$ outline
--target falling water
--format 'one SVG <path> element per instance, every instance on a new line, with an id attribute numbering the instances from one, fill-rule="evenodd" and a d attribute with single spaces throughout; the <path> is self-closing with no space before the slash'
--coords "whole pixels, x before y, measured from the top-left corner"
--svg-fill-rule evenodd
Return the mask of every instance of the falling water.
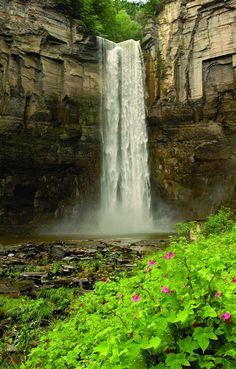
<path id="1" fill-rule="evenodd" d="M 144 70 L 142 54 L 139 42 L 130 40 L 117 44 L 103 39 L 99 39 L 101 55 L 101 107 L 102 134 L 103 146 L 103 170 L 101 182 L 101 203 L 99 227 L 105 233 L 137 233 L 152 230 L 150 185 L 148 165 L 147 138 L 145 115 L 144 90 Z"/>

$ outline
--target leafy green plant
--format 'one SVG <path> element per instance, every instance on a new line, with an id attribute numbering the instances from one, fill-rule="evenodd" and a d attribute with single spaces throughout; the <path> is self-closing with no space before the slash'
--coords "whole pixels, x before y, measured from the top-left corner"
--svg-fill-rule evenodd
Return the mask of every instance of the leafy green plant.
<path id="1" fill-rule="evenodd" d="M 158 13 L 163 9 L 164 5 L 164 1 L 162 0 L 149 0 L 145 6 L 145 12 L 150 16 L 156 15 Z"/>
<path id="2" fill-rule="evenodd" d="M 176 225 L 179 237 L 180 236 L 189 237 L 191 231 L 195 232 L 197 229 L 197 222 L 193 221 L 188 221 L 190 222 L 181 223 L 177 223 Z"/>
<path id="3" fill-rule="evenodd" d="M 138 40 L 142 38 L 143 34 L 143 29 L 149 17 L 151 17 L 155 15 L 163 9 L 164 1 L 162 0 L 150 0 L 145 3 L 141 0 L 137 2 L 132 3 L 125 0 L 56 0 L 59 8 L 66 13 L 67 13 L 71 20 L 78 19 L 84 27 L 87 32 L 94 34 L 100 35 L 113 41 L 118 42 L 124 41 L 128 39 L 133 39 Z"/>
<path id="4" fill-rule="evenodd" d="M 220 234 L 229 231 L 233 228 L 234 222 L 232 219 L 232 212 L 229 208 L 222 207 L 216 214 L 209 216 L 205 224 L 204 225 L 202 232 L 204 236 L 208 236 L 212 234 Z"/>
<path id="5" fill-rule="evenodd" d="M 128 39 L 133 39 L 138 40 L 142 38 L 143 31 L 141 25 L 139 25 L 136 21 L 132 19 L 125 9 L 121 10 L 116 14 L 115 23 L 112 28 L 112 29 L 108 35 L 113 41 L 117 42 L 121 42 Z"/>
<path id="6" fill-rule="evenodd" d="M 51 272 L 54 274 L 60 274 L 62 272 L 63 268 L 63 262 L 61 261 L 53 261 L 52 265 L 51 266 Z"/>
<path id="7" fill-rule="evenodd" d="M 236 277 L 235 273 L 236 251 L 236 227 L 229 232 L 211 235 L 207 238 L 201 237 L 196 241 L 189 243 L 185 237 L 174 239 L 167 251 L 153 255 L 151 259 L 143 260 L 133 276 L 128 278 L 124 276 L 117 280 L 110 278 L 96 284 L 94 291 L 76 299 L 71 306 L 71 313 L 67 320 L 59 321 L 53 329 L 43 336 L 38 347 L 33 349 L 26 363 L 21 365 L 22 369 L 44 368 L 109 369 L 181 369 L 188 367 L 195 369 L 232 369 L 236 367 L 235 345 L 236 341 Z"/>

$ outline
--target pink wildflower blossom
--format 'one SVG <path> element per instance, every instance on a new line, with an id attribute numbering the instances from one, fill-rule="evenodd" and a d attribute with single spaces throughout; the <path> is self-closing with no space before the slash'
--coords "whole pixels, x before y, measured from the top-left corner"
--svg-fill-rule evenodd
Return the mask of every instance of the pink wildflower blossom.
<path id="1" fill-rule="evenodd" d="M 165 286 L 162 288 L 162 292 L 168 294 L 172 293 L 171 292 L 168 287 L 169 286 Z"/>
<path id="2" fill-rule="evenodd" d="M 149 266 L 146 268 L 146 272 L 150 272 L 151 271 L 151 267 Z"/>
<path id="3" fill-rule="evenodd" d="M 231 282 L 236 284 L 236 278 L 233 278 L 231 281 Z"/>
<path id="4" fill-rule="evenodd" d="M 164 259 L 169 260 L 167 259 L 171 259 L 175 257 L 175 253 L 172 251 L 170 252 L 166 255 L 165 254 Z"/>
<path id="5" fill-rule="evenodd" d="M 228 322 L 231 320 L 231 313 L 227 312 L 223 314 L 222 313 L 220 317 L 221 319 L 222 320 Z"/>
<path id="6" fill-rule="evenodd" d="M 141 299 L 139 294 L 136 294 L 130 299 L 134 302 L 139 302 L 140 300 Z"/>
<path id="7" fill-rule="evenodd" d="M 183 285 L 183 288 L 187 288 L 187 284 L 185 282 Z"/>
<path id="8" fill-rule="evenodd" d="M 214 296 L 217 298 L 219 298 L 224 294 L 222 292 L 218 291 L 217 291 Z"/>
<path id="9" fill-rule="evenodd" d="M 155 265 L 156 263 L 156 261 L 154 260 L 149 260 L 148 263 L 150 267 L 151 265 L 151 267 Z"/>

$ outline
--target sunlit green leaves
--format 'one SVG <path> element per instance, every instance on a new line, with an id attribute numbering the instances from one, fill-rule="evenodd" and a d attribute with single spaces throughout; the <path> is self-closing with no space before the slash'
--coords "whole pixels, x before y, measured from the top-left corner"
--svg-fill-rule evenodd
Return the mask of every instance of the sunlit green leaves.
<path id="1" fill-rule="evenodd" d="M 141 344 L 141 348 L 144 349 L 156 349 L 160 346 L 161 342 L 161 338 L 157 336 L 158 337 L 153 337 L 148 341 L 147 339 L 146 343 L 144 339 L 142 343 Z"/>
<path id="2" fill-rule="evenodd" d="M 97 283 L 93 291 L 73 301 L 74 310 L 69 319 L 58 323 L 53 331 L 48 333 L 37 348 L 33 350 L 26 364 L 21 368 L 34 369 L 38 367 L 46 368 L 52 361 L 55 368 L 60 368 L 62 356 L 71 369 L 144 369 L 148 367 L 154 369 L 181 369 L 192 366 L 198 369 L 232 369 L 236 367 L 235 347 L 236 337 L 236 285 L 232 281 L 235 276 L 236 252 L 236 227 L 231 232 L 206 238 L 199 236 L 198 241 L 188 243 L 184 237 L 173 241 L 167 251 L 150 256 L 157 261 L 147 273 L 148 258 L 142 261 L 131 277 L 123 277 L 119 280 L 111 280 L 107 283 L 101 282 Z M 176 254 L 170 261 L 162 258 L 168 251 Z M 230 312 L 232 319 L 226 322 L 221 319 L 222 314 Z M 171 292 L 167 294 L 162 292 L 163 286 L 168 286 Z M 131 299 L 137 293 L 140 297 L 140 302 L 135 302 Z"/>
<path id="3" fill-rule="evenodd" d="M 201 312 L 201 316 L 204 320 L 204 318 L 213 317 L 217 317 L 217 313 L 215 308 L 214 308 L 209 305 L 207 305 L 203 307 Z"/>
<path id="4" fill-rule="evenodd" d="M 193 341 L 192 337 L 188 336 L 187 337 L 183 339 L 178 341 L 178 345 L 181 351 L 192 354 L 194 350 L 196 350 L 199 346 L 197 342 L 195 341 Z"/>
<path id="5" fill-rule="evenodd" d="M 188 361 L 183 353 L 179 354 L 169 354 L 166 359 L 166 365 L 171 369 L 182 369 L 183 366 L 190 366 L 190 365 L 189 361 Z"/>
<path id="6" fill-rule="evenodd" d="M 203 352 L 206 350 L 210 343 L 210 339 L 215 340 L 217 340 L 218 339 L 213 330 L 211 327 L 207 327 L 201 328 L 203 327 L 196 327 L 193 334 L 193 338 L 197 341 Z"/>

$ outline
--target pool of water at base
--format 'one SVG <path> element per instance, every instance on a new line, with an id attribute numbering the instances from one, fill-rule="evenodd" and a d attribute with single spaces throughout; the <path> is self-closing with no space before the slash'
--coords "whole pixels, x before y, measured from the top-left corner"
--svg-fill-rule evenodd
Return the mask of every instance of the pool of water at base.
<path id="1" fill-rule="evenodd" d="M 9 246 L 15 246 L 23 244 L 32 243 L 52 243 L 60 241 L 67 243 L 86 240 L 96 241 L 97 240 L 112 240 L 131 241 L 131 240 L 135 242 L 143 240 L 145 241 L 150 240 L 150 241 L 157 240 L 165 240 L 169 239 L 169 236 L 174 236 L 176 233 L 157 233 L 153 232 L 153 233 L 114 234 L 90 234 L 86 233 L 70 234 L 47 234 L 23 235 L 8 235 L 0 236 L 0 249 Z"/>

